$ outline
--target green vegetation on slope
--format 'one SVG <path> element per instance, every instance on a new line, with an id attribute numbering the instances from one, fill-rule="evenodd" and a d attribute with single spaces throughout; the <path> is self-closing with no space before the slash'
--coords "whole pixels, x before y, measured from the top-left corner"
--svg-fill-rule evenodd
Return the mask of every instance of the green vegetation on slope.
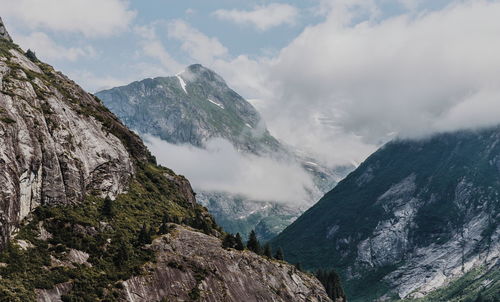
<path id="1" fill-rule="evenodd" d="M 141 231 L 145 224 L 154 236 L 160 233 L 164 217 L 170 217 L 171 221 L 189 225 L 209 233 L 218 234 L 219 230 L 204 208 L 188 202 L 174 182 L 168 180 L 164 174 L 170 175 L 170 170 L 149 164 L 141 166 L 130 186 L 128 193 L 120 195 L 113 201 L 114 215 L 109 215 L 104 206 L 104 199 L 90 196 L 81 204 L 38 208 L 22 227 L 16 237 L 0 255 L 0 263 L 7 264 L 0 267 L 0 275 L 2 279 L 0 286 L 0 301 L 33 301 L 35 297 L 35 288 L 50 289 L 59 283 L 71 281 L 73 285 L 72 289 L 68 294 L 63 296 L 64 301 L 116 301 L 120 299 L 121 280 L 143 273 L 141 269 L 142 265 L 154 259 L 152 251 L 142 248 L 146 242 L 141 241 Z M 71 267 L 51 265 L 51 258 L 63 261 L 70 248 L 88 253 L 90 266 L 75 264 Z M 35 245 L 24 250 L 16 244 L 16 240 L 23 240 Z M 50 238 L 43 241 L 40 237 L 40 226 L 51 234 Z"/>
<path id="2" fill-rule="evenodd" d="M 60 126 L 49 122 L 53 111 L 42 101 L 49 97 L 57 96 L 82 115 L 82 119 L 91 117 L 102 123 L 104 129 L 121 140 L 134 160 L 135 172 L 126 193 L 119 195 L 114 201 L 97 197 L 100 192 L 88 192 L 83 200 L 73 200 L 67 205 L 42 205 L 27 217 L 14 237 L 0 253 L 0 301 L 34 301 L 36 297 L 35 289 L 50 289 L 63 282 L 71 282 L 71 291 L 62 297 L 64 301 L 120 301 L 121 281 L 141 273 L 143 264 L 154 259 L 152 251 L 143 248 L 154 236 L 168 232 L 165 222 L 182 223 L 201 230 L 206 233 L 218 235 L 220 230 L 204 207 L 192 202 L 189 184 L 182 176 L 175 175 L 171 170 L 156 165 L 155 161 L 138 136 L 123 126 L 113 114 L 106 109 L 98 99 L 86 93 L 50 66 L 32 58 L 33 62 L 41 69 L 42 73 L 33 72 L 10 60 L 6 61 L 11 71 L 3 79 L 2 93 L 21 98 L 10 85 L 12 78 L 22 81 L 29 80 L 42 104 L 39 111 L 53 128 Z M 73 249 L 89 254 L 88 264 L 69 263 L 68 255 Z M 13 43 L 0 39 L 0 57 L 11 58 L 10 50 L 23 51 Z M 50 90 L 43 89 L 36 84 L 35 78 L 41 80 Z M 17 78 L 17 70 L 22 70 L 28 78 Z M 2 115 L 5 111 L 0 107 L 0 118 L 7 123 L 7 117 Z M 51 235 L 42 237 L 47 232 Z"/>

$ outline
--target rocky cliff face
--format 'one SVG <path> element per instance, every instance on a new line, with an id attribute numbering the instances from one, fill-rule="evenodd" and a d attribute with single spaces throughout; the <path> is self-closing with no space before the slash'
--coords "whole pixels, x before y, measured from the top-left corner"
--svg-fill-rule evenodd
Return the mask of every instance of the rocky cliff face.
<path id="1" fill-rule="evenodd" d="M 258 237 L 263 240 L 269 240 L 281 231 L 329 190 L 348 172 L 351 168 L 329 168 L 316 163 L 314 159 L 296 155 L 294 151 L 283 145 L 269 133 L 262 118 L 253 106 L 229 87 L 220 75 L 196 63 L 175 76 L 147 79 L 96 93 L 103 101 L 126 125 L 140 133 L 154 135 L 166 141 L 177 144 L 187 144 L 203 148 L 208 139 L 221 138 L 229 141 L 242 154 L 250 153 L 254 155 L 275 157 L 281 159 L 288 159 L 302 166 L 310 174 L 316 185 L 310 193 L 310 198 L 298 204 L 288 206 L 272 201 L 256 201 L 241 195 L 222 192 L 198 191 L 197 201 L 207 207 L 218 223 L 227 231 L 233 233 L 239 232 L 245 237 L 252 229 L 256 229 Z"/>
<path id="2" fill-rule="evenodd" d="M 418 141 L 397 141 L 388 144 L 367 159 L 362 165 L 282 233 L 273 243 L 283 247 L 289 260 L 304 263 L 308 268 L 335 267 L 342 271 L 347 283 L 346 288 L 353 301 L 369 301 L 379 298 L 386 300 L 423 297 L 437 289 L 445 287 L 470 271 L 480 268 L 485 273 L 498 270 L 497 264 L 500 251 L 499 209 L 500 177 L 499 163 L 500 155 L 500 127 L 486 130 L 445 134 Z M 498 293 L 499 283 L 497 275 L 487 288 Z M 466 294 L 476 295 L 479 288 Z"/>
<path id="3" fill-rule="evenodd" d="M 145 301 L 184 301 L 195 300 L 216 302 L 221 301 L 298 301 L 331 301 L 326 295 L 322 286 L 317 279 L 298 270 L 293 266 L 280 261 L 271 261 L 248 251 L 225 250 L 221 246 L 221 240 L 178 225 L 170 234 L 158 238 L 148 247 L 156 252 L 156 261 L 146 266 L 146 273 L 128 280 L 123 283 L 127 301 L 136 302 Z"/>
<path id="4" fill-rule="evenodd" d="M 0 193 L 0 244 L 4 244 L 9 236 L 15 231 L 19 222 L 40 204 L 68 204 L 82 201 L 86 193 L 92 192 L 113 198 L 124 191 L 134 170 L 133 160 L 122 141 L 108 128 L 113 127 L 139 142 L 137 138 L 127 130 L 93 97 L 47 65 L 29 60 L 21 51 L 4 38 L 1 42 L 0 76 L 0 185 L 2 189 Z M 92 116 L 93 109 L 102 110 L 99 116 Z"/>
<path id="5" fill-rule="evenodd" d="M 269 290 L 256 294 L 236 283 L 250 275 L 256 280 L 267 280 L 269 274 L 278 285 L 285 284 L 284 293 L 303 298 L 302 293 L 326 302 L 325 293 L 314 278 L 300 273 L 283 274 L 290 267 L 243 252 L 226 251 L 216 247 L 220 230 L 206 210 L 196 202 L 193 191 L 188 181 L 167 168 L 158 166 L 139 138 L 129 130 L 93 96 L 85 92 L 72 81 L 31 55 L 27 57 L 3 30 L 0 42 L 0 225 L 2 244 L 0 248 L 0 300 L 16 302 L 33 301 L 130 301 L 131 289 L 147 289 L 159 297 L 171 293 L 194 300 L 202 300 L 202 295 L 216 295 L 221 288 L 242 290 L 236 294 L 250 297 L 254 296 L 267 300 L 282 296 Z M 152 266 L 159 272 L 169 272 L 170 263 L 161 259 L 183 260 L 187 267 L 152 287 L 145 278 Z M 221 273 L 211 283 L 203 282 L 202 275 L 210 280 L 211 271 L 205 272 L 188 263 L 195 263 L 208 269 L 216 265 L 219 271 L 229 275 L 225 278 Z M 234 262 L 224 263 L 216 259 L 248 259 L 248 271 L 232 271 Z M 175 233 L 169 226 L 171 222 L 187 225 L 205 234 L 179 226 Z M 201 280 L 199 291 L 195 290 L 190 278 Z M 189 288 L 189 292 L 171 291 L 175 287 Z M 264 269 L 278 269 L 274 273 Z M 262 281 L 258 285 L 266 289 Z M 294 283 L 289 285 L 292 275 Z"/>

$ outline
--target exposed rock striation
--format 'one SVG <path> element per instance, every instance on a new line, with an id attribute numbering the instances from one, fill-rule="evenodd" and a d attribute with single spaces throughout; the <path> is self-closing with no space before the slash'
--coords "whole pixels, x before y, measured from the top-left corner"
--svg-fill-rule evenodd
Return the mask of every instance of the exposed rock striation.
<path id="1" fill-rule="evenodd" d="M 38 289 L 36 290 L 37 298 L 37 302 L 62 302 L 63 300 L 61 299 L 62 295 L 63 295 L 70 291 L 72 287 L 72 283 L 70 282 L 64 282 L 66 283 L 61 283 L 56 285 L 54 288 L 50 289 Z"/>
<path id="2" fill-rule="evenodd" d="M 170 234 L 156 239 L 149 247 L 156 252 L 156 263 L 147 264 L 146 275 L 134 277 L 123 283 L 127 301 L 135 302 L 158 301 L 186 301 L 193 300 L 217 302 L 222 301 L 243 301 L 247 302 L 268 301 L 308 301 L 312 302 L 331 301 L 325 293 L 323 287 L 316 278 L 297 270 L 294 266 L 280 261 L 274 261 L 268 260 L 249 251 L 224 250 L 221 246 L 221 240 L 178 225 Z"/>
<path id="3" fill-rule="evenodd" d="M 500 208 L 500 127 L 488 129 L 442 134 L 422 140 L 404 140 L 391 142 L 372 155 L 359 167 L 281 234 L 273 243 L 284 247 L 286 258 L 292 262 L 302 262 L 307 268 L 334 267 L 343 272 L 347 292 L 352 301 L 371 301 L 381 297 L 386 300 L 423 297 L 436 290 L 445 287 L 471 271 L 482 267 L 486 273 L 497 267 L 500 254 L 500 230 L 499 226 Z M 489 285 L 499 289 L 498 279 Z"/>
<path id="4" fill-rule="evenodd" d="M 67 204 L 81 202 L 85 195 L 90 192 L 112 198 L 125 191 L 130 178 L 134 172 L 133 158 L 122 141 L 117 137 L 117 133 L 126 133 L 141 146 L 138 139 L 118 122 L 110 112 L 105 110 L 101 103 L 64 76 L 45 64 L 30 61 L 19 49 L 4 39 L 0 46 L 5 55 L 0 57 L 0 185 L 0 245 L 16 230 L 18 223 L 40 204 Z M 101 110 L 99 114 L 94 116 L 92 111 Z M 109 127 L 116 127 L 112 132 Z"/>

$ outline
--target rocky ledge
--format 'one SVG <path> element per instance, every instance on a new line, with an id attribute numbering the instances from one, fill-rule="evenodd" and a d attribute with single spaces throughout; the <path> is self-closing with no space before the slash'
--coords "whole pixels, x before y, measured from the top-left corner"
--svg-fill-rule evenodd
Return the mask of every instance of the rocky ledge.
<path id="1" fill-rule="evenodd" d="M 168 234 L 154 240 L 148 248 L 155 250 L 156 254 L 156 263 L 147 264 L 145 268 L 146 274 L 129 279 L 123 283 L 126 299 L 133 302 L 152 301 L 189 301 L 193 300 L 204 301 L 305 301 L 316 302 L 332 301 L 326 294 L 323 287 L 315 277 L 298 270 L 293 266 L 284 262 L 268 259 L 248 251 L 227 250 L 222 248 L 220 239 L 199 232 L 184 226 L 175 225 L 175 229 Z"/>

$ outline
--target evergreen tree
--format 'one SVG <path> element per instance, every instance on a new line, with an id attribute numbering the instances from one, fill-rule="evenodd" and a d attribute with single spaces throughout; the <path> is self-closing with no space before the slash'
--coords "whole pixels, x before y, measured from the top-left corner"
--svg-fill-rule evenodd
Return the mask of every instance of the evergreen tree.
<path id="1" fill-rule="evenodd" d="M 483 302 L 485 301 L 481 293 L 481 291 L 476 298 L 474 302 Z"/>
<path id="2" fill-rule="evenodd" d="M 126 242 L 125 240 L 120 240 L 120 244 L 114 257 L 113 256 L 113 260 L 116 266 L 122 267 L 128 260 L 130 255 L 130 248 Z"/>
<path id="3" fill-rule="evenodd" d="M 316 276 L 323 285 L 328 295 L 331 299 L 335 301 L 342 298 L 342 301 L 346 301 L 346 297 L 340 282 L 340 278 L 337 273 L 333 270 L 329 271 L 321 270 L 316 271 Z"/>
<path id="4" fill-rule="evenodd" d="M 295 268 L 300 271 L 302 271 L 302 267 L 300 262 L 299 262 L 295 264 Z"/>
<path id="5" fill-rule="evenodd" d="M 167 223 L 163 222 L 160 226 L 158 233 L 159 235 L 163 235 L 168 233 L 169 232 L 169 228 Z"/>
<path id="6" fill-rule="evenodd" d="M 272 258 L 272 252 L 271 245 L 268 243 L 267 242 L 264 246 L 264 253 L 263 251 L 264 256 L 269 257 L 267 258 Z"/>
<path id="7" fill-rule="evenodd" d="M 103 206 L 101 210 L 103 215 L 109 217 L 113 217 L 115 214 L 114 203 L 109 196 L 106 196 L 106 198 L 104 200 Z"/>
<path id="8" fill-rule="evenodd" d="M 281 247 L 280 246 L 276 253 L 274 257 L 274 258 L 278 260 L 282 260 L 283 262 L 284 258 L 284 254 L 283 251 Z"/>
<path id="9" fill-rule="evenodd" d="M 152 242 L 151 233 L 151 229 L 148 230 L 145 223 L 144 223 L 138 235 L 138 240 L 139 245 L 148 244 L 149 244 Z"/>
<path id="10" fill-rule="evenodd" d="M 240 233 L 237 233 L 235 237 L 235 249 L 238 250 L 244 250 L 245 247 L 244 246 Z"/>
<path id="11" fill-rule="evenodd" d="M 28 59 L 34 62 L 38 62 L 38 58 L 36 56 L 35 52 L 34 52 L 30 49 L 28 49 L 25 54 Z"/>
<path id="12" fill-rule="evenodd" d="M 154 227 L 153 226 L 149 228 L 148 233 L 149 239 L 148 237 L 149 242 L 147 243 L 152 243 L 152 237 L 157 233 Z"/>
<path id="13" fill-rule="evenodd" d="M 223 240 L 222 245 L 223 248 L 235 248 L 236 244 L 236 239 L 233 235 L 228 233 L 229 234 L 226 234 Z"/>
<path id="14" fill-rule="evenodd" d="M 162 223 L 167 224 L 165 223 L 172 222 L 172 220 L 169 214 L 167 213 L 165 213 L 162 219 Z"/>
<path id="15" fill-rule="evenodd" d="M 247 243 L 247 248 L 251 251 L 255 252 L 257 254 L 261 254 L 261 247 L 254 230 L 252 230 L 249 236 L 249 239 Z"/>

